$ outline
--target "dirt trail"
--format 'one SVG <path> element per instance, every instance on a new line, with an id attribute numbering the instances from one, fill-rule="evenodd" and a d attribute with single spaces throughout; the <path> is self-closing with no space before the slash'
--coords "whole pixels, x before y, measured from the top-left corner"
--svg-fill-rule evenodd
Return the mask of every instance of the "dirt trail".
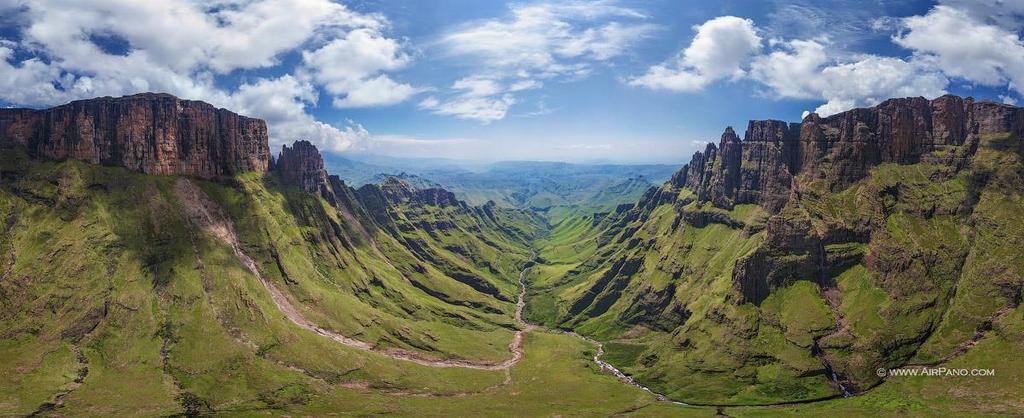
<path id="1" fill-rule="evenodd" d="M 486 370 L 502 370 L 511 368 L 523 358 L 522 344 L 525 330 L 517 331 L 508 346 L 512 356 L 507 360 L 500 362 L 488 362 L 457 359 L 432 359 L 418 353 L 398 348 L 381 348 L 367 342 L 348 337 L 315 325 L 303 316 L 290 301 L 282 290 L 263 276 L 254 260 L 242 251 L 232 223 L 215 202 L 189 180 L 181 179 L 175 184 L 175 193 L 181 202 L 186 215 L 194 225 L 231 247 L 236 257 L 246 269 L 250 271 L 270 293 L 272 300 L 280 312 L 289 320 L 296 325 L 347 346 L 380 354 L 390 358 L 411 362 L 430 367 L 448 368 L 452 367 Z M 520 299 L 517 303 L 517 319 L 520 315 L 524 292 L 520 292 Z"/>
<path id="2" fill-rule="evenodd" d="M 511 376 L 507 371 L 524 358 L 523 343 L 525 333 L 539 329 L 573 336 L 597 346 L 593 360 L 602 370 L 612 374 L 624 382 L 654 395 L 658 400 L 667 401 L 666 397 L 640 384 L 636 380 L 600 359 L 604 352 L 602 343 L 576 333 L 552 329 L 529 323 L 523 319 L 526 291 L 525 275 L 531 265 L 525 266 L 520 272 L 518 279 L 519 290 L 514 317 L 519 326 L 508 346 L 512 358 L 497 363 L 455 359 L 430 359 L 419 353 L 397 348 L 380 348 L 370 343 L 345 336 L 318 326 L 307 320 L 276 285 L 265 278 L 259 270 L 255 261 L 242 251 L 231 221 L 215 202 L 189 180 L 181 179 L 175 184 L 175 192 L 191 223 L 231 247 L 236 257 L 266 288 L 279 311 L 295 325 L 347 346 L 380 354 L 393 359 L 411 362 L 429 367 L 448 368 L 461 368 L 485 370 L 506 370 L 505 385 L 511 382 Z"/>

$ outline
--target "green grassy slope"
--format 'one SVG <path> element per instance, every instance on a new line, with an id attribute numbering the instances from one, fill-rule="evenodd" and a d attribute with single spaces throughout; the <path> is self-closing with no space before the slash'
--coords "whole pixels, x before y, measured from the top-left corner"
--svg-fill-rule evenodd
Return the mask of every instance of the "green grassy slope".
<path id="1" fill-rule="evenodd" d="M 851 231 L 821 248 L 832 261 L 824 278 L 798 276 L 777 284 L 757 303 L 745 301 L 733 275 L 737 261 L 768 246 L 772 217 L 758 206 L 744 204 L 728 211 L 694 203 L 688 190 L 665 187 L 647 194 L 634 208 L 605 215 L 572 216 L 549 227 L 536 215 L 492 205 L 442 204 L 444 195 L 414 193 L 399 183 L 359 191 L 337 190 L 341 207 L 282 183 L 273 175 L 245 174 L 225 184 L 192 180 L 231 220 L 241 249 L 304 316 L 319 326 L 387 350 L 403 350 L 427 358 L 499 362 L 509 357 L 508 344 L 517 326 L 512 317 L 518 272 L 529 259 L 526 317 L 531 321 L 575 330 L 606 341 L 604 358 L 670 398 L 718 406 L 692 407 L 663 402 L 600 371 L 592 359 L 596 347 L 574 337 L 538 329 L 525 334 L 525 359 L 507 371 L 428 367 L 340 344 L 296 325 L 281 312 L 263 284 L 240 261 L 233 247 L 190 220 L 178 177 L 152 176 L 76 162 L 35 162 L 10 149 L 0 154 L 0 376 L 0 415 L 76 415 L 95 416 L 384 414 L 429 416 L 506 415 L 769 416 L 787 415 L 888 416 L 1008 415 L 1021 411 L 1019 374 L 1023 372 L 1024 320 L 1021 297 L 1024 185 L 1017 138 L 985 136 L 973 161 L 963 172 L 931 164 L 878 166 L 867 178 L 840 193 L 829 193 L 812 182 L 777 216 L 821 230 Z M 995 368 L 995 377 L 877 377 L 877 367 Z M 827 369 L 834 369 L 856 396 L 823 400 L 840 394 Z M 806 254 L 772 253 L 781 262 L 800 263 Z M 808 404 L 765 407 L 748 405 L 811 400 Z"/>
<path id="2" fill-rule="evenodd" d="M 454 394 L 501 384 L 506 379 L 502 371 L 433 368 L 395 360 L 375 353 L 344 346 L 290 323 L 280 312 L 260 282 L 239 262 L 231 247 L 188 222 L 176 189 L 179 178 L 144 175 L 71 161 L 58 163 L 28 161 L 19 152 L 5 152 L 0 167 L 4 180 L 0 189 L 0 213 L 3 278 L 0 282 L 0 365 L 6 378 L 0 385 L 0 414 L 26 414 L 58 407 L 88 415 L 164 415 L 183 412 L 259 409 L 305 402 L 310 395 L 336 387 L 358 386 L 413 393 Z M 259 269 L 315 324 L 385 349 L 392 347 L 420 353 L 425 358 L 501 361 L 509 357 L 508 347 L 515 325 L 511 319 L 512 303 L 474 290 L 425 261 L 379 227 L 371 232 L 375 246 L 370 245 L 325 201 L 277 183 L 277 179 L 247 173 L 230 185 L 196 182 L 233 219 L 242 250 L 255 260 Z M 465 213 L 433 214 L 460 226 L 491 229 L 448 244 L 448 253 L 485 254 L 490 261 L 487 279 L 509 283 L 528 254 L 523 242 L 533 219 L 506 211 L 483 220 L 484 208 Z M 422 222 L 427 214 L 417 212 L 395 222 Z M 458 261 L 476 272 L 483 272 L 470 256 Z M 444 237 L 423 237 L 426 245 L 442 247 Z M 400 263 L 418 263 L 423 268 L 398 270 Z M 518 236 L 498 231 L 498 226 L 519 232 Z M 502 222 L 516 220 L 523 231 Z"/>
<path id="3" fill-rule="evenodd" d="M 961 171 L 937 164 L 884 165 L 873 168 L 869 177 L 836 194 L 814 179 L 801 179 L 801 193 L 773 218 L 755 205 L 740 205 L 730 211 L 695 204 L 688 190 L 665 186 L 633 207 L 595 227 L 582 218 L 556 225 L 550 236 L 538 242 L 544 265 L 535 268 L 529 302 L 537 306 L 530 313 L 538 322 L 570 328 L 606 341 L 607 360 L 668 397 L 696 403 L 749 405 L 812 400 L 842 395 L 840 386 L 859 393 L 883 382 L 874 370 L 909 365 L 957 364 L 983 340 L 994 346 L 1022 348 L 1015 337 L 1004 340 L 994 330 L 1018 313 L 1024 274 L 1024 257 L 1018 249 L 1024 234 L 1019 214 L 1024 208 L 1020 139 L 1004 135 L 984 136 L 971 163 Z M 803 265 L 810 257 L 764 241 L 771 222 L 787 225 L 805 225 L 811 233 L 827 234 L 821 250 L 828 261 L 820 277 L 796 267 L 784 282 L 773 282 L 764 300 L 747 301 L 734 275 L 738 260 L 753 257 L 756 251 L 767 251 L 776 268 Z M 888 393 L 914 393 L 918 389 L 885 383 L 880 394 L 856 398 L 876 400 Z M 992 411 L 1013 411 L 1013 401 L 1001 397 Z M 1001 369 L 1019 370 L 1019 360 L 999 359 Z M 981 400 L 980 387 L 997 387 L 981 378 L 979 389 L 963 396 Z M 839 376 L 839 383 L 830 378 L 832 370 Z"/>

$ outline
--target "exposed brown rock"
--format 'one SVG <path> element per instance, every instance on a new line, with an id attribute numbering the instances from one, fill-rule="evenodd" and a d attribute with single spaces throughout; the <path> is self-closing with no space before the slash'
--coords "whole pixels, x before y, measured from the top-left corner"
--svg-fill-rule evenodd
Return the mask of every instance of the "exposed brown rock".
<path id="1" fill-rule="evenodd" d="M 735 202 L 736 193 L 739 186 L 743 152 L 741 141 L 732 128 L 727 127 L 720 140 L 717 160 L 712 168 L 704 196 L 717 207 L 731 208 Z"/>
<path id="2" fill-rule="evenodd" d="M 811 220 L 801 211 L 791 211 L 787 210 L 770 218 L 768 224 L 766 238 L 762 245 L 749 255 L 737 260 L 733 272 L 734 285 L 742 296 L 741 302 L 761 303 L 774 289 L 784 287 L 798 280 L 820 281 L 825 263 L 825 254 L 820 238 L 811 226 Z"/>
<path id="3" fill-rule="evenodd" d="M 948 95 L 931 101 L 921 98 L 890 99 L 872 108 L 856 109 L 824 118 L 811 114 L 803 121 L 800 138 L 800 172 L 815 178 L 826 179 L 833 190 L 839 190 L 866 176 L 872 166 L 882 163 L 912 164 L 926 160 L 961 167 L 972 151 L 970 147 L 982 135 L 1000 133 L 1024 134 L 1024 108 Z M 950 158 L 944 160 L 932 158 L 929 154 L 935 151 L 946 151 Z"/>
<path id="4" fill-rule="evenodd" d="M 435 187 L 419 189 L 405 181 L 396 177 L 388 177 L 385 181 L 378 185 L 369 184 L 362 187 L 358 191 L 360 196 L 366 196 L 377 195 L 376 199 L 383 200 L 392 205 L 409 204 L 421 206 L 426 205 L 439 207 L 460 206 L 467 206 L 464 202 L 457 199 L 454 193 L 444 189 Z"/>
<path id="5" fill-rule="evenodd" d="M 29 154 L 36 157 L 59 160 L 74 159 L 99 164 L 124 167 L 149 174 L 180 174 L 210 179 L 247 171 L 267 171 L 270 158 L 266 124 L 262 120 L 244 117 L 199 101 L 182 100 L 167 94 L 144 93 L 120 98 L 107 97 L 78 101 L 48 109 L 0 109 L 0 141 L 13 142 L 24 146 Z"/>
<path id="6" fill-rule="evenodd" d="M 1007 133 L 1024 136 L 1024 109 L 1014 106 L 947 95 L 930 101 L 921 97 L 888 100 L 874 107 L 855 109 L 824 118 L 811 113 L 800 123 L 791 124 L 775 120 L 750 121 L 743 142 L 738 141 L 731 128 L 727 128 L 718 146 L 709 143 L 704 151 L 695 153 L 691 161 L 673 176 L 669 183 L 675 187 L 687 187 L 695 193 L 698 202 L 711 202 L 714 206 L 728 209 L 738 203 L 757 203 L 774 213 L 785 205 L 796 177 L 805 176 L 811 179 L 823 179 L 831 190 L 840 190 L 865 177 L 873 166 L 884 163 L 911 164 L 921 162 L 945 164 L 957 169 L 962 168 L 971 156 L 980 137 L 988 134 Z"/>
<path id="7" fill-rule="evenodd" d="M 301 187 L 305 192 L 316 193 L 320 191 L 322 185 L 327 185 L 327 179 L 323 160 L 317 148 L 307 140 L 294 141 L 291 147 L 284 145 L 281 153 L 275 164 L 275 169 L 280 173 L 282 178 L 286 183 Z"/>
<path id="8" fill-rule="evenodd" d="M 782 208 L 788 197 L 797 163 L 797 155 L 800 125 L 774 120 L 750 121 L 744 139 L 739 185 L 736 194 L 736 203 L 757 203 L 774 212 Z"/>
<path id="9" fill-rule="evenodd" d="M 833 190 L 841 189 L 866 176 L 871 167 L 884 162 L 892 162 L 904 164 L 919 162 L 922 154 L 934 147 L 934 138 L 932 134 L 932 107 L 928 100 L 920 97 L 888 100 L 873 108 L 856 109 L 824 118 L 812 114 L 805 119 L 802 125 L 800 140 L 800 169 L 813 177 L 826 179 Z M 961 144 L 964 138 L 949 138 Z"/>

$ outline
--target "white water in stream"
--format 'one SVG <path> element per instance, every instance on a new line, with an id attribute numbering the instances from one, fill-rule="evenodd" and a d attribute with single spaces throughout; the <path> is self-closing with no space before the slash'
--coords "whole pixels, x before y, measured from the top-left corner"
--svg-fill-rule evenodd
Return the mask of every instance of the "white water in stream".
<path id="1" fill-rule="evenodd" d="M 670 402 L 681 405 L 688 405 L 682 402 L 674 401 L 669 400 L 665 395 L 654 391 L 636 381 L 633 377 L 626 374 L 614 366 L 600 359 L 604 353 L 603 343 L 593 339 L 571 331 L 565 331 L 543 327 L 546 331 L 568 335 L 581 339 L 596 346 L 597 350 L 592 359 L 603 371 L 610 373 L 623 382 L 652 394 L 657 400 Z M 531 263 L 522 269 L 520 273 L 518 282 L 519 288 L 519 293 L 515 315 L 515 319 L 528 331 L 538 328 L 538 325 L 529 323 L 522 318 L 522 312 L 525 307 L 525 297 L 526 291 L 525 274 L 533 264 Z M 531 258 L 535 258 L 537 253 L 533 253 Z"/>

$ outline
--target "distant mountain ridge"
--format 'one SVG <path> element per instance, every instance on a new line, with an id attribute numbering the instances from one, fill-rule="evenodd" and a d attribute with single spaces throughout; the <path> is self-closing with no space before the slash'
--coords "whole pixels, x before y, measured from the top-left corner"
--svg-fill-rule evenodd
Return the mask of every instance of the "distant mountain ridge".
<path id="1" fill-rule="evenodd" d="M 585 214 L 608 211 L 620 204 L 635 202 L 647 189 L 668 179 L 678 166 L 650 164 L 625 165 L 607 164 L 579 164 L 559 162 L 507 161 L 462 167 L 449 161 L 440 166 L 431 160 L 416 162 L 388 160 L 392 162 L 407 164 L 401 168 L 376 165 L 328 154 L 325 161 L 327 169 L 355 185 L 378 182 L 389 176 L 414 176 L 419 179 L 410 182 L 438 185 L 454 192 L 459 198 L 478 205 L 493 201 L 503 206 L 537 210 L 555 221 L 572 214 Z M 375 171 L 382 174 L 378 175 L 366 174 Z"/>

